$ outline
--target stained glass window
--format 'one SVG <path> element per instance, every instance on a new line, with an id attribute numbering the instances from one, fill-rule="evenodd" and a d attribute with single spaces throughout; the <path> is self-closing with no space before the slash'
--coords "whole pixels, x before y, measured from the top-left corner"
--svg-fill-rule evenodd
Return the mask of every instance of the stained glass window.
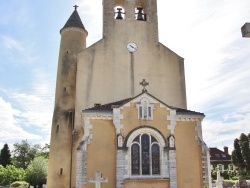
<path id="1" fill-rule="evenodd" d="M 134 139 L 131 148 L 131 171 L 132 175 L 159 175 L 160 173 L 160 148 L 157 139 L 152 136 L 153 135 L 147 134 L 141 134 Z"/>
<path id="2" fill-rule="evenodd" d="M 152 147 L 152 174 L 160 174 L 160 166 L 159 153 L 160 153 L 159 149 L 159 145 L 155 144 L 153 144 Z"/>
<path id="3" fill-rule="evenodd" d="M 132 174 L 137 175 L 141 174 L 140 173 L 140 148 L 138 144 L 133 144 L 131 148 L 131 160 Z"/>
<path id="4" fill-rule="evenodd" d="M 145 134 L 143 136 L 142 134 L 141 141 L 142 159 L 142 173 L 143 175 L 150 174 L 150 147 L 149 143 L 150 145 L 149 136 Z"/>

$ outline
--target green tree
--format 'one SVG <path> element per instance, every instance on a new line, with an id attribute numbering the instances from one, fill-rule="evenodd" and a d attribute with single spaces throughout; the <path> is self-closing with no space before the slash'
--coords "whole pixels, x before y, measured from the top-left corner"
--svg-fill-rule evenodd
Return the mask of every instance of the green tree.
<path id="1" fill-rule="evenodd" d="M 15 181 L 19 181 L 24 180 L 25 176 L 25 170 L 21 168 L 16 168 L 15 166 L 11 165 L 6 166 L 6 168 L 4 168 L 1 164 L 0 166 L 0 185 L 7 186 L 11 184 L 11 183 Z"/>
<path id="2" fill-rule="evenodd" d="M 27 140 L 22 140 L 21 143 L 16 143 L 14 144 L 13 157 L 12 161 L 14 166 L 17 166 L 15 167 L 26 169 L 30 163 L 35 157 L 38 152 L 41 148 L 40 145 L 33 145 L 29 144 Z"/>
<path id="3" fill-rule="evenodd" d="M 49 154 L 50 146 L 49 144 L 44 144 L 46 145 L 42 148 L 40 149 L 42 150 L 38 151 L 38 154 L 37 152 L 36 157 L 42 156 L 43 157 L 47 159 L 49 158 Z"/>
<path id="4" fill-rule="evenodd" d="M 232 163 L 236 166 L 238 167 L 239 171 L 242 171 L 243 170 L 245 166 L 243 157 L 241 151 L 240 142 L 239 144 L 239 139 L 236 138 L 234 141 L 234 150 L 232 152 L 232 156 L 231 154 L 232 159 Z"/>
<path id="5" fill-rule="evenodd" d="M 11 164 L 11 156 L 10 151 L 8 145 L 9 144 L 5 144 L 3 148 L 0 153 L 0 164 L 4 166 L 5 168 L 6 166 Z"/>
<path id="6" fill-rule="evenodd" d="M 246 134 L 242 133 L 239 139 L 235 139 L 234 142 L 234 149 L 232 153 L 232 163 L 239 168 L 239 170 L 241 173 L 242 174 L 250 171 L 250 154 L 249 139 L 249 135 L 250 135 L 249 133 L 247 137 Z"/>
<path id="7" fill-rule="evenodd" d="M 47 178 L 48 160 L 43 157 L 39 156 L 41 157 L 37 157 L 32 161 L 31 162 L 26 170 L 26 181 L 30 183 L 31 185 L 36 186 L 42 187 L 42 185 L 46 183 Z"/>

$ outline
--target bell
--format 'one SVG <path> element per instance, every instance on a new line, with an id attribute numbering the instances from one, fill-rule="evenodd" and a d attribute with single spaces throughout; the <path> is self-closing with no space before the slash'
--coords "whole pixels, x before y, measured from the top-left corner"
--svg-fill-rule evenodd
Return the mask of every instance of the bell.
<path id="1" fill-rule="evenodd" d="M 139 7 L 137 9 L 138 11 L 137 16 L 137 20 L 144 20 L 144 15 L 142 11 L 143 11 L 143 8 Z"/>
<path id="2" fill-rule="evenodd" d="M 116 19 L 123 19 L 122 14 L 122 8 L 117 8 L 118 12 L 117 13 L 116 11 L 117 15 Z"/>

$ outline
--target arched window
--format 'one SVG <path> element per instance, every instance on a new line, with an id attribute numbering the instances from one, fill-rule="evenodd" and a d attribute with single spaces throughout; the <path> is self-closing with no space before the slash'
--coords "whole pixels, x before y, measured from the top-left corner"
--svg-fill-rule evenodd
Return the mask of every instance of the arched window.
<path id="1" fill-rule="evenodd" d="M 137 104 L 138 112 L 138 117 L 139 119 L 152 120 L 153 118 L 152 109 L 153 111 L 153 105 L 149 103 L 149 102 L 145 97 L 144 100 L 143 98 L 139 104 Z"/>
<path id="2" fill-rule="evenodd" d="M 131 148 L 131 175 L 160 175 L 160 147 L 158 142 L 155 137 L 150 134 L 140 134 L 133 140 L 130 150 Z"/>

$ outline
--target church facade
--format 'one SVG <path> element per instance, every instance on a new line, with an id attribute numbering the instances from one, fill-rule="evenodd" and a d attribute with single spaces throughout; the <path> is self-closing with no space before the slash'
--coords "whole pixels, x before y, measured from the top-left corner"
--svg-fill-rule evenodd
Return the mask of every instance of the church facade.
<path id="1" fill-rule="evenodd" d="M 61 42 L 59 54 L 54 113 L 52 122 L 49 165 L 47 188 L 98 188 L 164 188 L 194 188 L 210 186 L 209 153 L 202 137 L 202 121 L 205 116 L 201 113 L 187 110 L 184 67 L 184 59 L 159 42 L 158 35 L 157 0 L 103 0 L 103 38 L 86 49 L 86 39 L 88 34 L 78 14 L 77 6 L 61 31 Z"/>

